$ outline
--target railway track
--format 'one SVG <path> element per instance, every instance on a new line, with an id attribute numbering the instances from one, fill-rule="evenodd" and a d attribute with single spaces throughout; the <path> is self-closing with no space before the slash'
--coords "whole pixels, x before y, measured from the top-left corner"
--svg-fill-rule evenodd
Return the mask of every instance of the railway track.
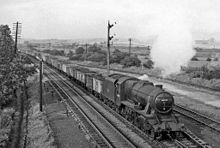
<path id="1" fill-rule="evenodd" d="M 194 148 L 199 147 L 210 148 L 210 146 L 206 143 L 200 139 L 195 136 L 194 134 L 189 131 L 186 131 L 185 136 L 185 138 L 180 139 L 176 139 L 173 141 L 159 141 L 161 142 L 155 141 L 151 141 L 151 145 L 153 143 L 154 146 L 159 147 L 164 147 L 169 148 L 167 147 L 176 148 Z M 143 134 L 143 132 L 139 130 L 138 131 L 136 127 L 130 126 L 133 124 L 126 124 L 127 127 L 128 125 L 130 129 L 131 129 L 137 133 L 139 132 L 139 134 L 142 138 L 146 139 L 146 134 Z M 117 116 L 119 115 L 115 112 L 112 113 L 114 114 L 116 113 L 115 117 L 117 114 Z M 148 141 L 149 143 L 149 140 Z"/>
<path id="2" fill-rule="evenodd" d="M 50 77 L 48 74 L 48 78 L 52 79 L 52 84 L 63 98 L 64 98 L 69 105 L 69 108 L 71 108 L 72 112 L 77 113 L 77 115 L 83 123 L 93 139 L 96 141 L 99 147 L 110 147 L 115 148 L 113 147 L 128 148 L 133 148 L 138 147 L 133 143 L 124 135 L 113 125 L 101 114 L 93 107 L 78 93 L 71 87 L 62 80 L 58 76 L 51 73 Z"/>
<path id="3" fill-rule="evenodd" d="M 184 116 L 193 120 L 207 127 L 208 127 L 213 130 L 220 133 L 220 122 L 209 117 L 194 111 L 188 108 L 186 108 L 180 105 L 175 105 L 174 107 L 174 111 L 182 115 L 183 116 Z"/>
<path id="4" fill-rule="evenodd" d="M 143 139 L 144 139 L 144 143 L 146 143 L 146 142 L 150 144 L 153 148 L 171 148 L 169 147 L 176 148 L 183 148 L 183 147 L 179 145 L 179 144 L 174 141 L 166 142 L 160 142 L 155 140 L 149 139 L 148 135 L 147 135 L 143 132 L 140 130 L 135 126 L 118 114 L 113 110 L 103 103 L 98 101 L 96 102 L 98 103 L 107 110 L 120 120 L 127 128 L 139 136 Z M 140 145 L 136 147 L 145 147 L 145 144 L 144 146 Z M 57 88 L 56 83 L 54 86 Z M 96 98 L 93 95 L 94 99 Z M 54 83 L 53 81 L 52 83 Z M 68 83 L 67 85 L 69 85 Z M 71 85 L 70 87 L 72 87 Z M 77 87 L 79 87 L 78 85 Z M 117 127 L 117 124 L 116 125 Z"/>
<path id="5" fill-rule="evenodd" d="M 153 147 L 160 147 L 169 148 L 167 147 L 176 148 L 201 148 L 210 148 L 210 145 L 209 145 L 200 139 L 195 136 L 194 134 L 187 130 L 186 131 L 184 135 L 184 138 L 179 138 L 172 141 L 160 141 L 160 142 L 155 140 L 150 143 L 152 144 L 153 142 Z M 56 84 L 53 85 L 55 86 L 59 89 L 57 90 L 61 90 L 60 93 L 64 93 L 67 98 L 66 99 L 66 100 L 70 100 L 71 96 L 77 95 L 74 93 L 72 91 L 72 86 L 70 86 L 69 82 L 64 82 L 64 77 L 62 81 L 58 81 L 52 82 Z M 130 128 L 128 129 L 132 129 L 132 131 L 139 131 L 134 133 L 137 133 L 140 131 L 136 128 L 131 126 L 132 125 L 131 123 L 129 127 L 128 125 L 130 124 L 125 125 Z M 139 136 L 145 139 L 146 139 L 146 134 L 140 132 Z M 52 76 L 56 79 L 58 79 L 60 80 L 61 77 L 59 76 Z M 122 146 L 121 146 L 119 147 L 124 147 Z M 72 94 L 70 93 L 72 92 Z M 107 139 L 106 141 L 108 141 Z M 125 147 L 127 147 L 126 145 Z M 118 145 L 117 146 L 118 148 Z"/>

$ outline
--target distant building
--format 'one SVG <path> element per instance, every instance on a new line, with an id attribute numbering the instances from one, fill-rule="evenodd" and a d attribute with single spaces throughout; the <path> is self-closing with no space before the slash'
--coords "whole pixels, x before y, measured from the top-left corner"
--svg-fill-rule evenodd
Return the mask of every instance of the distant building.
<path id="1" fill-rule="evenodd" d="M 193 68 L 200 68 L 204 66 L 208 66 L 209 64 L 209 62 L 207 61 L 191 61 L 188 63 L 188 67 Z"/>
<path id="2" fill-rule="evenodd" d="M 195 40 L 195 44 L 210 44 L 211 45 L 215 43 L 215 39 L 213 38 L 211 38 L 207 40 Z"/>
<path id="3" fill-rule="evenodd" d="M 214 39 L 216 38 L 209 38 L 211 39 L 203 40 L 195 40 L 195 44 L 194 45 L 195 47 L 206 48 L 213 49 L 211 48 L 216 48 L 216 44 L 218 46 L 219 43 Z"/>
<path id="4" fill-rule="evenodd" d="M 28 45 L 29 43 L 29 41 L 24 41 L 24 44 Z"/>
<path id="5" fill-rule="evenodd" d="M 209 40 L 195 40 L 195 44 L 209 44 Z"/>

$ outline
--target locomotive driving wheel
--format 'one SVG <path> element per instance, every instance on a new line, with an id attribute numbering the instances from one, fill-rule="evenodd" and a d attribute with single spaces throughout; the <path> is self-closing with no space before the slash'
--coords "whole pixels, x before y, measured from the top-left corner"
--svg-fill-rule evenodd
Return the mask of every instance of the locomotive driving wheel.
<path id="1" fill-rule="evenodd" d="M 135 119 L 135 124 L 140 130 L 144 131 L 144 123 L 145 119 L 141 116 L 138 116 L 136 120 Z"/>
<path id="2" fill-rule="evenodd" d="M 121 107 L 120 112 L 120 113 L 125 119 L 126 112 L 125 111 L 125 107 Z"/>
<path id="3" fill-rule="evenodd" d="M 126 118 L 129 122 L 130 120 L 130 113 L 128 108 L 126 107 L 125 106 L 124 111 L 123 109 L 125 120 Z"/>
<path id="4" fill-rule="evenodd" d="M 180 138 L 184 137 L 181 131 L 176 131 L 174 134 L 175 138 Z"/>
<path id="5" fill-rule="evenodd" d="M 120 113 L 120 107 L 116 106 L 115 111 L 118 113 Z"/>

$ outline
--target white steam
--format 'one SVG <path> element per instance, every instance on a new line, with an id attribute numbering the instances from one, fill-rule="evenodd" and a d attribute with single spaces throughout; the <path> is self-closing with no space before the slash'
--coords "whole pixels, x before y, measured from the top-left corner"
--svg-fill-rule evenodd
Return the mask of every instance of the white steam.
<path id="1" fill-rule="evenodd" d="M 139 77 L 138 78 L 138 79 L 143 80 L 149 80 L 149 79 L 148 75 L 145 74 Z"/>
<path id="2" fill-rule="evenodd" d="M 167 11 L 169 12 L 165 12 L 163 16 L 158 17 L 155 23 L 155 28 L 157 32 L 157 38 L 155 42 L 151 51 L 151 55 L 152 59 L 155 63 L 155 67 L 158 67 L 162 69 L 162 76 L 166 76 L 173 73 L 178 73 L 180 70 L 181 66 L 182 66 L 186 65 L 188 61 L 192 58 L 195 53 L 192 47 L 192 37 L 189 25 L 185 16 L 184 13 L 178 13 L 182 11 Z"/>

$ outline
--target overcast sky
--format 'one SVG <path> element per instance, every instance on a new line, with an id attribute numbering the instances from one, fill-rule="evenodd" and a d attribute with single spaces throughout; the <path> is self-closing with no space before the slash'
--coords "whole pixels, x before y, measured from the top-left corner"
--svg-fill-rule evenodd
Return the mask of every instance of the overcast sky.
<path id="1" fill-rule="evenodd" d="M 111 31 L 112 34 L 116 34 L 117 37 L 127 38 L 131 37 L 133 38 L 146 39 L 150 36 L 155 35 L 166 30 L 172 31 L 177 26 L 181 25 L 188 29 L 193 35 L 193 37 L 200 38 L 206 38 L 207 34 L 215 37 L 220 40 L 219 33 L 220 35 L 220 0 L 0 0 L 0 23 L 12 25 L 12 23 L 18 21 L 22 23 L 22 37 L 27 38 L 58 38 L 62 39 L 89 38 L 105 38 L 107 30 L 107 21 L 110 20 L 112 22 L 116 21 L 117 23 Z"/>

